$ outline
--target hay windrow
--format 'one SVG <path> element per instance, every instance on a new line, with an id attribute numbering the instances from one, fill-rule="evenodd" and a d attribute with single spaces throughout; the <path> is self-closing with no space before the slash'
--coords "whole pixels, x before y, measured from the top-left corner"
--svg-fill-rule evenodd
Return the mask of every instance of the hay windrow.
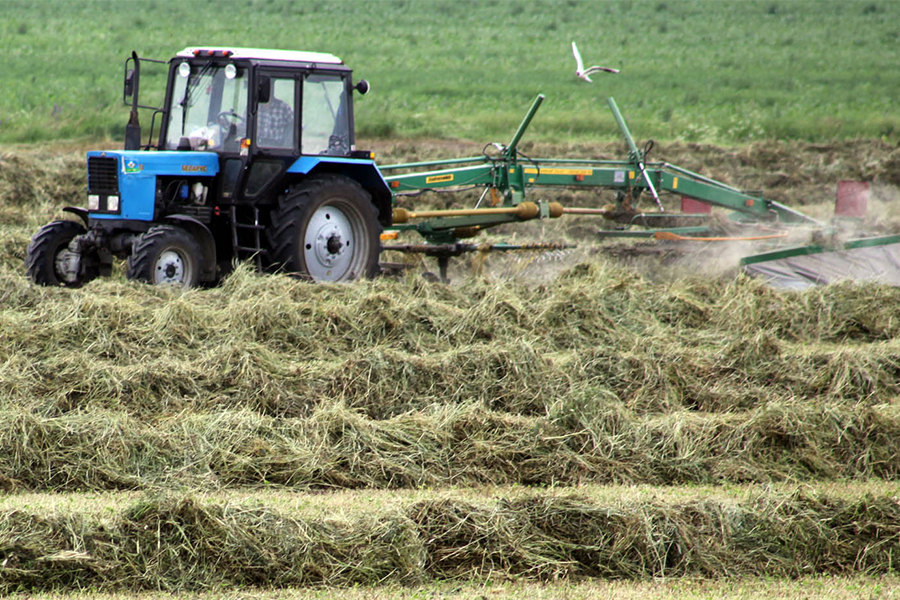
<path id="1" fill-rule="evenodd" d="M 0 205 L 9 205 L 21 208 L 33 206 L 37 202 L 50 201 L 59 206 L 70 204 L 75 205 L 83 201 L 83 194 L 87 184 L 85 161 L 81 154 L 59 154 L 47 157 L 48 153 L 6 152 L 0 155 Z"/>
<path id="2" fill-rule="evenodd" d="M 895 292 L 875 286 L 841 286 L 799 294 L 778 294 L 752 281 L 650 283 L 622 269 L 594 262 L 571 269 L 555 283 L 537 286 L 472 280 L 467 287 L 435 286 L 414 278 L 368 282 L 350 286 L 312 286 L 283 277 L 257 277 L 243 266 L 219 288 L 181 293 L 112 280 L 95 282 L 81 290 L 37 288 L 23 283 L 20 275 L 0 271 L 0 366 L 3 449 L 17 460 L 0 465 L 0 476 L 26 489 L 151 489 L 173 485 L 273 484 L 304 487 L 411 487 L 492 481 L 537 484 L 578 481 L 655 482 L 759 481 L 843 477 L 891 476 L 900 466 L 894 434 L 899 424 L 891 406 L 898 393 L 898 349 L 892 337 Z M 825 308 L 840 305 L 845 319 L 840 335 L 822 333 L 822 319 L 840 320 Z M 802 445 L 780 437 L 780 429 L 802 431 Z M 24 431 L 37 442 L 20 443 Z"/>
<path id="3" fill-rule="evenodd" d="M 893 574 L 893 557 L 900 548 L 900 506 L 894 497 L 872 496 L 846 500 L 820 494 L 798 493 L 783 495 L 764 495 L 738 502 L 703 500 L 667 504 L 654 501 L 602 506 L 583 496 L 535 495 L 476 504 L 452 499 L 419 501 L 402 509 L 383 510 L 344 520 L 310 519 L 266 508 L 198 501 L 189 496 L 148 496 L 120 512 L 100 519 L 79 512 L 42 517 L 19 509 L 0 513 L 0 591 L 48 592 L 78 585 L 104 590 L 159 589 L 180 592 L 239 586 L 279 587 L 321 585 L 342 586 L 379 583 L 418 583 L 448 579 L 523 577 L 538 580 L 587 576 L 635 580 L 670 576 L 719 577 L 755 574 L 779 577 L 818 574 Z"/>
<path id="4" fill-rule="evenodd" d="M 475 280 L 465 289 L 434 286 L 414 279 L 386 280 L 352 286 L 311 286 L 279 277 L 255 277 L 244 266 L 217 289 L 177 294 L 134 284 L 98 280 L 82 290 L 38 289 L 25 283 L 20 274 L 0 271 L 0 378 L 8 384 L 0 401 L 53 414 L 94 406 L 122 410 L 146 419 L 190 408 L 247 407 L 269 415 L 302 416 L 329 397 L 366 410 L 370 416 L 387 417 L 428 405 L 476 401 L 511 413 L 546 414 L 548 404 L 586 384 L 599 396 L 610 392 L 640 410 L 698 409 L 709 411 L 748 409 L 768 399 L 791 400 L 803 398 L 884 403 L 897 395 L 895 291 L 873 286 L 840 286 L 798 294 L 776 294 L 751 281 L 652 284 L 614 267 L 595 262 L 565 274 L 556 284 L 533 288 L 514 283 L 501 285 Z"/>
<path id="5" fill-rule="evenodd" d="M 305 418 L 266 417 L 249 410 L 178 414 L 150 425 L 116 412 L 76 413 L 46 419 L 26 412 L 0 411 L 0 452 L 8 458 L 0 463 L 0 476 L 13 488 L 34 490 L 216 488 L 234 485 L 278 485 L 304 489 L 329 488 L 392 488 L 483 484 L 573 484 L 579 481 L 652 484 L 790 481 L 877 477 L 890 478 L 900 474 L 900 416 L 894 406 L 847 408 L 841 405 L 769 405 L 744 414 L 708 414 L 686 411 L 641 417 L 615 403 L 599 406 L 583 403 L 555 406 L 552 417 L 528 417 L 484 409 L 478 405 L 438 406 L 379 421 L 337 404 L 321 408 Z"/>
<path id="6" fill-rule="evenodd" d="M 479 343 L 425 356 L 374 348 L 366 356 L 345 360 L 332 370 L 324 368 L 321 376 L 329 382 L 323 394 L 341 400 L 375 418 L 385 418 L 434 404 L 461 404 L 477 402 L 492 409 L 527 415 L 540 415 L 546 412 L 546 399 L 565 395 L 573 385 L 566 371 L 555 365 L 549 357 L 541 356 L 528 342 L 514 342 L 507 344 Z"/>

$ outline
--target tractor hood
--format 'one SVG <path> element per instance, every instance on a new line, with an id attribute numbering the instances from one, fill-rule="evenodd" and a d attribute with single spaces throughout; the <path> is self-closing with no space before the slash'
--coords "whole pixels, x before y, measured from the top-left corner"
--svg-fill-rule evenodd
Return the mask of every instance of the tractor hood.
<path id="1" fill-rule="evenodd" d="M 89 217 L 99 219 L 127 219 L 153 221 L 158 176 L 180 176 L 188 178 L 213 177 L 219 172 L 219 156 L 212 152 L 156 151 L 93 151 L 87 153 Z"/>
<path id="2" fill-rule="evenodd" d="M 213 176 L 217 174 L 219 166 L 218 155 L 213 152 L 155 151 L 116 151 L 94 151 L 86 153 L 90 162 L 91 157 L 112 158 L 116 160 L 118 173 L 123 176 L 136 177 L 154 175 L 204 175 Z"/>

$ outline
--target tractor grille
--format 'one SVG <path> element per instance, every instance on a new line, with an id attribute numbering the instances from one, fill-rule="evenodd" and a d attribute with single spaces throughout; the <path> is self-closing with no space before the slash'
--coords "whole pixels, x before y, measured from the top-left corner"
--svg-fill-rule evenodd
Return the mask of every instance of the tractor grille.
<path id="1" fill-rule="evenodd" d="M 88 157 L 88 189 L 91 194 L 118 194 L 117 159 L 104 157 Z"/>

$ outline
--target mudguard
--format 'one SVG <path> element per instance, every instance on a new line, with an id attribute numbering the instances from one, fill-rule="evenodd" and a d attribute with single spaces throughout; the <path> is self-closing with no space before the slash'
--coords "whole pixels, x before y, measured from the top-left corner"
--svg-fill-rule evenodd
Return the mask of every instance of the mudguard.
<path id="1" fill-rule="evenodd" d="M 86 227 L 90 227 L 89 220 L 89 211 L 82 207 L 70 206 L 66 206 L 62 208 L 63 212 L 68 212 L 74 214 L 80 218 Z"/>
<path id="2" fill-rule="evenodd" d="M 322 156 L 301 156 L 287 169 L 287 173 L 313 175 L 320 173 L 333 173 L 340 174 L 359 182 L 372 197 L 373 201 L 379 212 L 379 222 L 384 226 L 391 226 L 392 195 L 388 185 L 376 164 L 372 160 Z"/>

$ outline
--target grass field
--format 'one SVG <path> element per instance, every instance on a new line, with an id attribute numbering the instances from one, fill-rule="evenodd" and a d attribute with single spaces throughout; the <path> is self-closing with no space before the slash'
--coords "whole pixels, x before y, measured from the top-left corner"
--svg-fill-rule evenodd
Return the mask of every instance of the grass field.
<path id="1" fill-rule="evenodd" d="M 602 100 L 615 95 L 637 137 L 659 139 L 654 156 L 828 219 L 839 179 L 873 181 L 867 230 L 900 230 L 900 120 L 895 108 L 900 5 L 890 2 L 677 2 L 672 0 L 597 2 L 142 2 L 4 2 L 0 7 L 0 47 L 5 55 L 0 108 L 0 595 L 36 598 L 387 598 L 696 599 L 897 598 L 900 545 L 900 326 L 897 288 L 845 284 L 785 294 L 738 275 L 732 261 L 690 256 L 666 264 L 595 247 L 596 223 L 565 219 L 497 228 L 497 240 L 578 242 L 580 248 L 563 254 L 499 256 L 455 262 L 451 285 L 430 284 L 416 273 L 346 285 L 314 285 L 241 267 L 216 288 L 176 292 L 126 281 L 121 269 L 80 289 L 36 288 L 24 276 L 25 248 L 34 232 L 68 204 L 84 204 L 85 149 L 120 145 L 127 110 L 119 105 L 122 62 L 131 49 L 158 59 L 196 43 L 333 51 L 374 84 L 372 93 L 357 103 L 361 142 L 384 163 L 471 156 L 487 141 L 507 141 L 536 92 L 549 97 L 520 149 L 532 156 L 619 158 L 625 151 Z M 587 59 L 623 69 L 591 86 L 574 78 L 570 44 L 575 38 Z M 610 197 L 564 190 L 561 200 L 600 206 Z M 458 206 L 469 197 L 422 198 L 415 207 Z"/>
<path id="2" fill-rule="evenodd" d="M 883 138 L 894 143 L 900 134 L 896 100 L 900 74 L 895 66 L 900 35 L 900 4 L 887 1 L 718 1 L 712 0 L 518 1 L 394 0 L 333 2 L 260 0 L 175 2 L 166 0 L 94 1 L 8 0 L 0 7 L 0 51 L 4 58 L 0 103 L 0 143 L 111 135 L 120 139 L 128 114 L 121 104 L 122 62 L 135 49 L 143 56 L 166 59 L 185 46 L 210 44 L 314 50 L 335 53 L 373 84 L 373 93 L 358 103 L 357 125 L 363 137 L 416 136 L 506 141 L 538 92 L 549 96 L 531 136 L 547 141 L 612 139 L 618 135 L 605 105 L 605 97 L 615 96 L 635 131 L 664 140 L 739 142 L 773 138 L 822 141 L 838 138 Z M 570 43 L 576 39 L 586 60 L 620 68 L 622 74 L 598 76 L 592 86 L 575 78 Z M 163 81 L 148 70 L 142 90 L 148 103 L 159 102 Z"/>

